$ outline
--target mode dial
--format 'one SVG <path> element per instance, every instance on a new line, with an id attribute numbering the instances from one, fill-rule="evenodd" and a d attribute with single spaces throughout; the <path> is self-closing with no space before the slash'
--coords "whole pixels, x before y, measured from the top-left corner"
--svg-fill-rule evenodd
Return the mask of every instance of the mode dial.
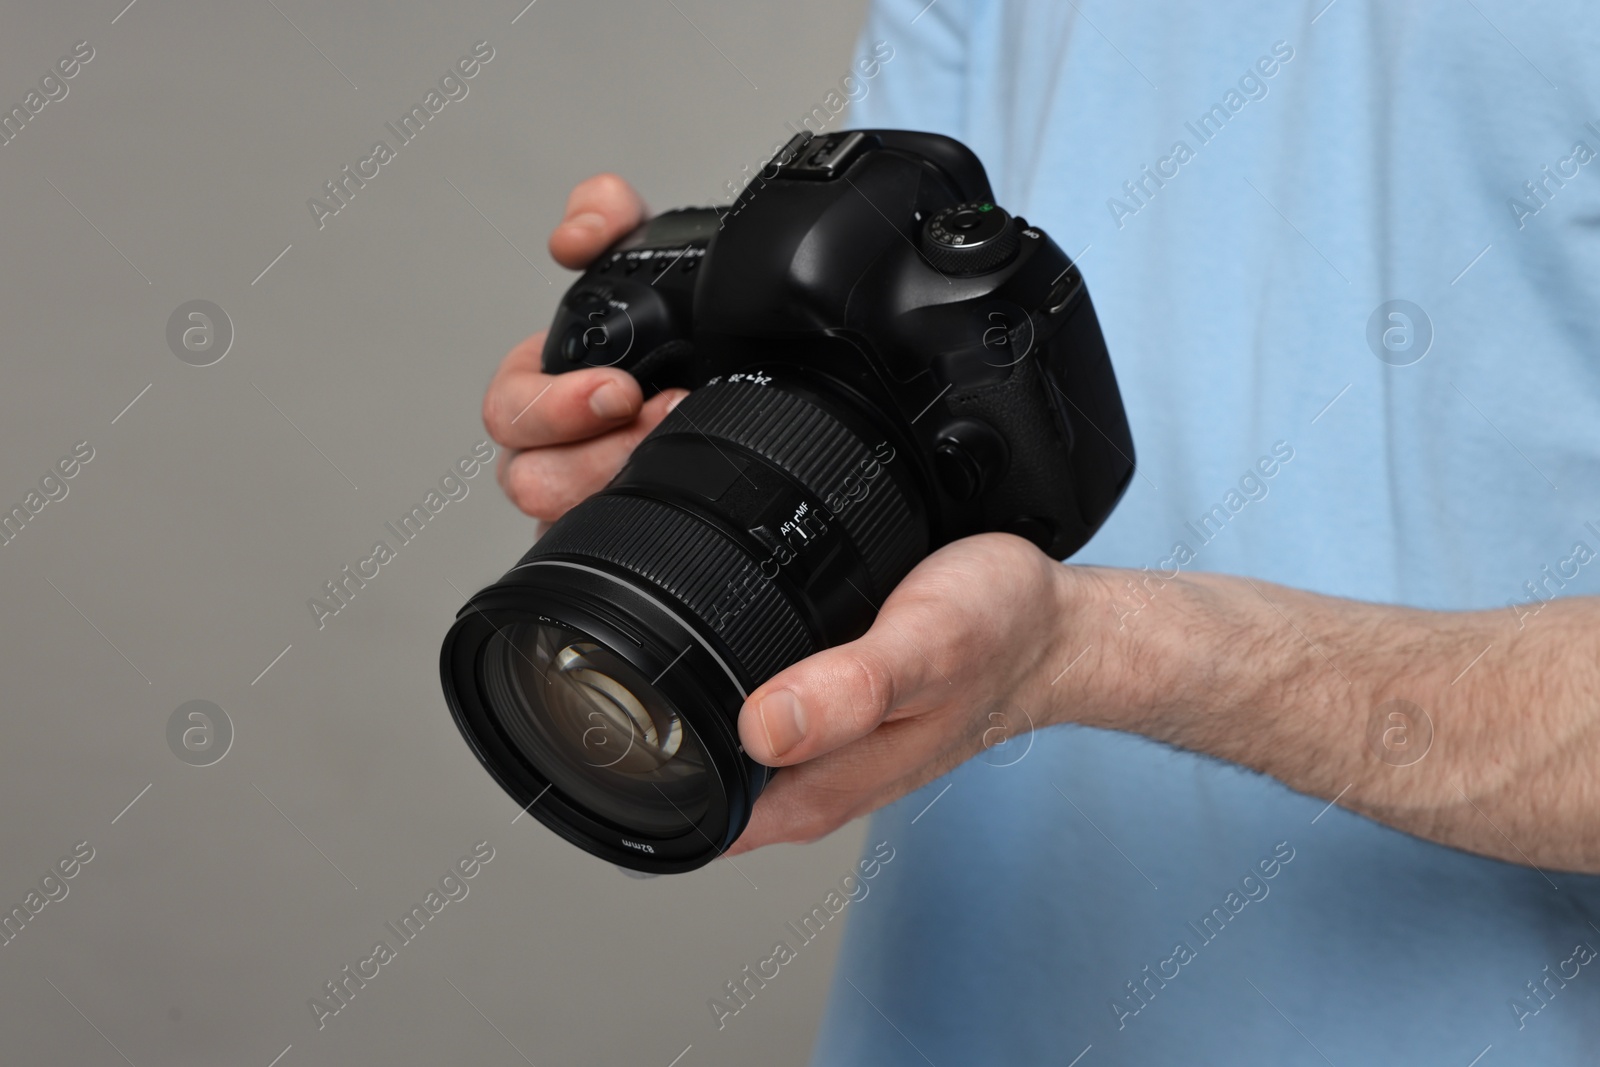
<path id="1" fill-rule="evenodd" d="M 921 235 L 921 250 L 935 268 L 946 274 L 959 275 L 980 274 L 997 269 L 1014 259 L 1020 244 L 1018 228 L 1011 215 L 991 202 L 973 201 L 942 210 L 927 221 Z"/>

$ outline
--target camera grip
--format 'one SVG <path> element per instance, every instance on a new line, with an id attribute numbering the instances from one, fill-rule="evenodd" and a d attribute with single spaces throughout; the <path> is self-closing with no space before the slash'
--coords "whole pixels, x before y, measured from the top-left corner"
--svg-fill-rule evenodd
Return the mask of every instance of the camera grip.
<path id="1" fill-rule="evenodd" d="M 1093 531 L 1080 513 L 1072 463 L 1070 428 L 1060 424 L 1047 391 L 1051 389 L 1037 359 L 1025 359 L 1013 366 L 1009 378 L 1002 382 L 948 394 L 946 401 L 952 414 L 974 418 L 1004 430 L 1010 457 L 1004 477 L 986 491 L 981 501 L 983 528 L 1017 533 L 1058 559 L 1066 556 L 1084 542 Z"/>

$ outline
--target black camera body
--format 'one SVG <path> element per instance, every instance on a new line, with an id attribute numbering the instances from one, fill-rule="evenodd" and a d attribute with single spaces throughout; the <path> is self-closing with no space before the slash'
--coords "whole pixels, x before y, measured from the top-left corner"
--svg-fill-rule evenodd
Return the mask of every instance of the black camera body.
<path id="1" fill-rule="evenodd" d="M 743 697 L 786 665 L 864 633 L 885 596 L 933 548 L 984 531 L 1011 531 L 1060 559 L 1080 549 L 1108 516 L 1133 475 L 1133 444 L 1099 324 L 1079 270 L 1046 234 L 995 205 L 982 165 L 964 145 L 938 134 L 865 129 L 794 137 L 727 210 L 685 209 L 656 216 L 602 255 L 565 294 L 542 353 L 547 373 L 613 365 L 636 375 L 648 395 L 673 386 L 692 390 L 640 444 L 614 481 L 556 522 L 514 569 L 463 607 L 441 654 L 446 697 L 475 754 L 522 806 L 580 847 L 626 867 L 662 873 L 698 868 L 734 842 L 771 771 L 744 755 L 735 725 Z"/>
<path id="2" fill-rule="evenodd" d="M 893 445 L 929 490 L 931 548 L 982 531 L 1012 531 L 1060 559 L 1081 548 L 1109 514 L 1133 472 L 1133 445 L 1099 324 L 1080 272 L 1048 236 L 995 206 L 983 166 L 961 143 L 939 135 L 881 130 L 798 136 L 766 166 L 729 210 L 683 209 L 655 217 L 602 256 L 568 292 L 549 332 L 542 363 L 549 374 L 598 365 L 617 365 L 639 377 L 648 395 L 662 388 L 716 385 L 761 366 L 776 374 L 824 375 L 858 394 L 860 403 L 892 422 Z"/>

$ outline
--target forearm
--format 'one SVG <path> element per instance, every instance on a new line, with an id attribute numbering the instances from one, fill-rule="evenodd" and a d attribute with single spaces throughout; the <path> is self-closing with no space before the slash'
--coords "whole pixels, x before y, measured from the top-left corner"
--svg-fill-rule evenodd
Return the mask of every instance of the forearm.
<path id="1" fill-rule="evenodd" d="M 1444 613 L 1360 603 L 1306 593 L 1254 580 L 1216 575 L 1181 576 L 1146 592 L 1140 611 L 1127 611 L 1126 572 L 1095 570 L 1092 581 L 1066 581 L 1081 613 L 1086 586 L 1105 612 L 1097 625 L 1076 627 L 1093 648 L 1093 697 L 1058 710 L 1067 719 L 1134 732 L 1244 765 L 1418 836 L 1512 862 L 1546 868 L 1600 872 L 1600 599 L 1557 600 L 1521 624 L 1511 611 Z"/>

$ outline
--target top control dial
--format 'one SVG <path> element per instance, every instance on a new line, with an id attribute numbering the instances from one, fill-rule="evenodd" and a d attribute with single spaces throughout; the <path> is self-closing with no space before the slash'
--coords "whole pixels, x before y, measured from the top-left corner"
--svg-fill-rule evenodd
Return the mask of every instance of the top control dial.
<path id="1" fill-rule="evenodd" d="M 1014 258 L 1020 245 L 1020 236 L 1014 219 L 1005 211 L 989 201 L 972 201 L 942 210 L 927 221 L 921 235 L 921 250 L 933 266 L 944 274 L 969 275 L 985 273 L 1003 266 Z"/>

